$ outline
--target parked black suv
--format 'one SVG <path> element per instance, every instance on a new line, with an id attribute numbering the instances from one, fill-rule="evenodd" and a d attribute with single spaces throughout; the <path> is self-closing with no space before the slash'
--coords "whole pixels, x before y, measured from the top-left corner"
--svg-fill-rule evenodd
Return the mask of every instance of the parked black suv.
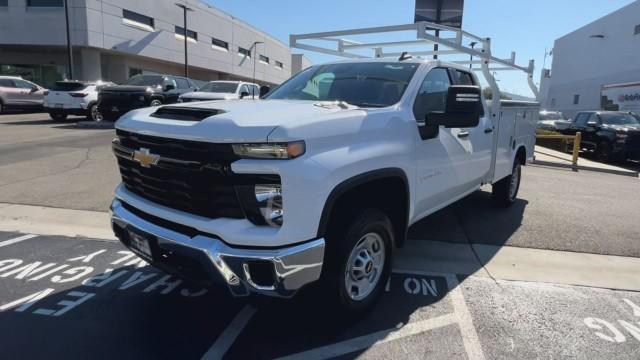
<path id="1" fill-rule="evenodd" d="M 163 104 L 169 104 L 176 103 L 181 94 L 198 90 L 193 80 L 183 77 L 168 75 L 137 75 L 130 78 L 124 85 L 111 86 L 102 88 L 98 97 L 98 110 L 105 120 L 113 121 L 117 120 L 120 116 L 131 110 L 152 106 L 159 106 Z"/>
<path id="2" fill-rule="evenodd" d="M 569 128 L 562 132 L 566 134 L 573 135 L 578 131 L 582 133 L 582 138 L 581 147 L 594 152 L 600 161 L 610 161 L 632 159 L 640 159 L 640 121 L 634 116 L 624 112 L 604 111 L 589 111 L 585 112 L 579 112 L 575 117 Z"/>

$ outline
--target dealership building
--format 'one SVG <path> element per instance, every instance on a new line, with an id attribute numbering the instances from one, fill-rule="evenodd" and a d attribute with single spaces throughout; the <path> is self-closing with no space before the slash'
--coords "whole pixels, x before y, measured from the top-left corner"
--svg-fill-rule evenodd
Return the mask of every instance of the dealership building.
<path id="1" fill-rule="evenodd" d="M 264 84 L 279 84 L 301 69 L 311 64 L 303 55 L 292 55 L 288 46 L 269 35 L 234 17 L 198 0 L 153 0 L 143 1 L 121 0 L 68 0 L 71 44 L 73 44 L 73 62 L 74 78 L 84 80 L 106 80 L 122 83 L 135 74 L 148 73 L 184 74 L 184 37 L 186 33 L 188 47 L 189 77 L 199 80 L 251 80 L 255 71 L 257 82 Z M 17 75 L 46 86 L 67 77 L 67 51 L 64 0 L 0 0 L 0 75 Z M 176 5 L 176 1 L 189 7 L 187 30 L 184 29 L 183 9 Z"/>
<path id="2" fill-rule="evenodd" d="M 640 1 L 636 1 L 579 29 L 556 40 L 553 51 L 553 62 L 551 71 L 543 69 L 541 84 L 541 100 L 544 108 L 561 111 L 567 116 L 572 117 L 577 111 L 605 109 L 608 99 L 602 95 L 611 86 L 628 88 L 631 84 L 640 82 Z"/>

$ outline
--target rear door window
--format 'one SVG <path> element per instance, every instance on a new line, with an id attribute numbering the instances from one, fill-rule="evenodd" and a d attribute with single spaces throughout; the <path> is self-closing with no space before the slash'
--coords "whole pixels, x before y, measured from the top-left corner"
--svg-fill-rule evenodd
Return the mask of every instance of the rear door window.
<path id="1" fill-rule="evenodd" d="M 0 87 L 14 88 L 15 86 L 13 80 L 9 79 L 0 79 Z"/>
<path id="2" fill-rule="evenodd" d="M 17 87 L 25 89 L 32 89 L 35 85 L 29 82 L 22 80 L 16 79 L 14 81 Z"/>
<path id="3" fill-rule="evenodd" d="M 176 78 L 177 85 L 178 89 L 189 89 L 190 87 L 189 83 L 186 79 L 182 78 Z"/>

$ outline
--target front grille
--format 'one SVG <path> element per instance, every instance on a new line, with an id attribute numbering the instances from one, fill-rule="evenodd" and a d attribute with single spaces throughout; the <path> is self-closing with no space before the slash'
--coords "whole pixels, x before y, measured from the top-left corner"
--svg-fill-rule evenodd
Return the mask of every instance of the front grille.
<path id="1" fill-rule="evenodd" d="M 231 218 L 245 218 L 237 196 L 234 185 L 239 185 L 260 182 L 256 177 L 233 174 L 229 164 L 238 159 L 230 144 L 218 144 L 157 137 L 117 130 L 118 138 L 113 147 L 117 157 L 123 183 L 129 191 L 156 203 L 172 208 L 208 218 L 226 217 Z M 148 153 L 161 156 L 156 164 L 145 166 L 132 159 L 133 151 L 148 149 Z"/>

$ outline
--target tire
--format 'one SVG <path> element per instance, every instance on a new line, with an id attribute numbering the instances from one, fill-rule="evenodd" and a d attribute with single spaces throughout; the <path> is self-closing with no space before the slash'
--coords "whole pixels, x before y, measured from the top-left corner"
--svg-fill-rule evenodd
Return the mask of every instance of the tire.
<path id="1" fill-rule="evenodd" d="M 100 112 L 99 112 L 97 104 L 92 104 L 89 108 L 86 118 L 90 121 L 100 122 L 104 120 L 104 118 Z"/>
<path id="2" fill-rule="evenodd" d="M 52 120 L 57 121 L 64 121 L 68 118 L 67 114 L 61 113 L 50 112 L 49 114 Z"/>
<path id="3" fill-rule="evenodd" d="M 603 162 L 611 162 L 613 158 L 612 153 L 612 149 L 611 144 L 607 141 L 602 141 L 597 145 L 596 152 L 596 157 L 598 161 Z"/>
<path id="4" fill-rule="evenodd" d="M 150 104 L 151 107 L 157 107 L 162 105 L 162 101 L 158 99 L 153 99 Z"/>
<path id="5" fill-rule="evenodd" d="M 508 207 L 512 205 L 517 198 L 521 180 L 521 163 L 516 159 L 513 165 L 512 174 L 492 185 L 492 197 L 495 205 L 499 207 Z"/>
<path id="6" fill-rule="evenodd" d="M 374 209 L 367 209 L 352 217 L 351 221 L 346 221 L 327 236 L 327 250 L 325 256 L 325 266 L 321 281 L 322 296 L 328 299 L 333 299 L 330 304 L 335 306 L 338 312 L 348 318 L 358 317 L 366 313 L 375 303 L 381 295 L 390 273 L 393 237 L 393 226 L 388 216 L 380 210 Z"/>

